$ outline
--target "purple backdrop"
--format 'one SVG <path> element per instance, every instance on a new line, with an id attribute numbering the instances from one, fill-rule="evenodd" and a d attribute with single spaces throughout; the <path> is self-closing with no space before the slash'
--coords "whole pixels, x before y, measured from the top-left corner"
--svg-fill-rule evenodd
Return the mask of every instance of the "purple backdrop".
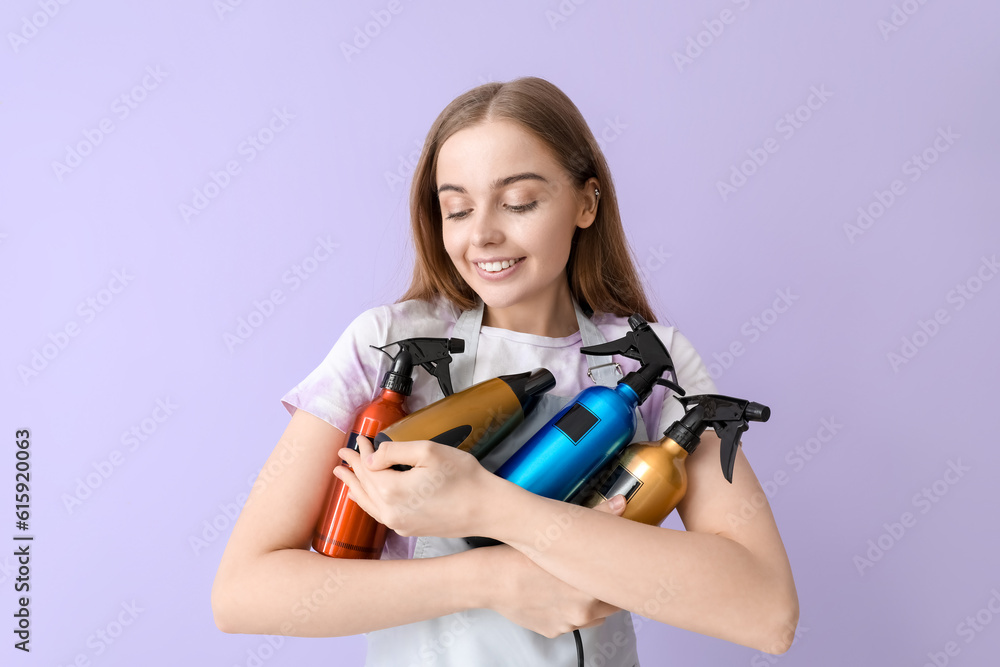
<path id="1" fill-rule="evenodd" d="M 799 634 L 791 651 L 779 658 L 661 624 L 639 622 L 642 664 L 669 650 L 674 665 L 991 664 L 1000 650 L 995 431 L 1000 234 L 998 230 L 1000 6 L 990 2 L 864 1 L 808 3 L 715 0 L 706 3 L 514 2 L 490 4 L 367 0 L 360 3 L 217 1 L 152 3 L 10 0 L 1 12 L 0 266 L 3 289 L 2 421 L 0 590 L 4 664 L 69 665 L 81 655 L 95 665 L 361 664 L 364 638 L 304 639 L 222 634 L 212 622 L 208 593 L 237 509 L 289 418 L 277 399 L 317 365 L 347 324 L 362 310 L 397 299 L 407 283 L 412 262 L 406 202 L 410 171 L 431 121 L 454 96 L 482 82 L 535 74 L 553 81 L 575 101 L 602 142 L 614 174 L 626 227 L 660 316 L 680 326 L 709 364 L 721 392 L 767 402 L 775 416 L 745 436 L 746 453 L 768 494 L 792 563 L 801 603 Z M 14 650 L 15 534 L 36 536 L 31 548 L 31 654 Z M 31 517 L 26 533 L 14 527 L 15 430 L 30 428 Z"/>

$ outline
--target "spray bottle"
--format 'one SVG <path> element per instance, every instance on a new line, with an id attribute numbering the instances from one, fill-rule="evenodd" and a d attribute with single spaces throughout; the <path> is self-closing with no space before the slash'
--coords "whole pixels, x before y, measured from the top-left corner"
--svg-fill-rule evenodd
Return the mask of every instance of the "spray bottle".
<path id="1" fill-rule="evenodd" d="M 464 352 L 464 341 L 460 339 L 426 338 L 412 338 L 376 347 L 392 359 L 392 365 L 383 378 L 379 395 L 357 414 L 346 446 L 358 451 L 357 439 L 360 434 L 371 439 L 384 427 L 408 415 L 403 403 L 412 391 L 412 367 L 419 365 L 436 377 L 445 397 L 452 394 L 450 371 L 451 354 Z M 314 531 L 312 546 L 318 552 L 331 557 L 361 559 L 379 559 L 387 536 L 387 528 L 376 521 L 348 497 L 349 487 L 332 474 L 327 502 Z M 395 357 L 384 350 L 391 345 L 399 345 L 399 350 Z"/>
<path id="2" fill-rule="evenodd" d="M 532 371 L 502 376 L 481 382 L 467 389 L 431 404 L 384 428 L 374 439 L 375 448 L 387 441 L 429 440 L 467 451 L 481 460 L 524 420 L 525 416 L 535 407 L 543 394 L 555 386 L 555 378 L 547 369 L 539 368 Z M 392 468 L 405 470 L 410 467 L 399 465 Z"/>
<path id="3" fill-rule="evenodd" d="M 678 398 L 687 412 L 683 418 L 673 423 L 658 442 L 635 443 L 627 447 L 608 468 L 595 478 L 600 487 L 581 503 L 590 508 L 621 493 L 627 502 L 621 517 L 652 525 L 660 525 L 685 495 L 687 488 L 686 458 L 696 450 L 702 433 L 710 425 L 721 439 L 721 463 L 725 479 L 732 484 L 732 473 L 741 434 L 747 430 L 749 421 L 767 422 L 771 412 L 767 406 L 746 400 L 719 395 L 705 394 Z"/>
<path id="4" fill-rule="evenodd" d="M 623 377 L 614 389 L 602 386 L 589 387 L 583 391 L 537 432 L 498 469 L 496 474 L 534 493 L 557 500 L 566 501 L 576 494 L 585 482 L 599 472 L 634 436 L 636 428 L 635 408 L 648 398 L 655 384 L 665 385 L 681 395 L 686 392 L 675 382 L 659 378 L 665 372 L 674 373 L 673 363 L 665 347 L 645 320 L 637 313 L 628 318 L 632 331 L 621 339 L 598 345 L 580 348 L 582 353 L 592 355 L 620 354 L 641 362 L 640 369 Z"/>

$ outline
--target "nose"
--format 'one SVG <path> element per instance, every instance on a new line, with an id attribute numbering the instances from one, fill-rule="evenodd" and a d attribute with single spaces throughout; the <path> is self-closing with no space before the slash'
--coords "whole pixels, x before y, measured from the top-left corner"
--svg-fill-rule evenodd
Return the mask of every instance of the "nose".
<path id="1" fill-rule="evenodd" d="M 472 229 L 470 235 L 470 244 L 474 246 L 481 247 L 493 244 L 501 244 L 505 238 L 502 229 L 502 225 L 497 212 L 490 210 L 482 211 L 471 220 Z"/>

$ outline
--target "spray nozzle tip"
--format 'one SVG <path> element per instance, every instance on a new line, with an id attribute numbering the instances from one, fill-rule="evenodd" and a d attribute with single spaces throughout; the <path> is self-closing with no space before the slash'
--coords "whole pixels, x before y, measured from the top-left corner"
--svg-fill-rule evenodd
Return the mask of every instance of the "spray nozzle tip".
<path id="1" fill-rule="evenodd" d="M 648 325 L 648 323 L 642 316 L 637 313 L 634 313 L 629 317 L 628 322 L 631 329 L 636 330 Z"/>
<path id="2" fill-rule="evenodd" d="M 754 402 L 749 402 L 744 413 L 745 418 L 750 421 L 768 422 L 770 416 L 770 407 Z"/>

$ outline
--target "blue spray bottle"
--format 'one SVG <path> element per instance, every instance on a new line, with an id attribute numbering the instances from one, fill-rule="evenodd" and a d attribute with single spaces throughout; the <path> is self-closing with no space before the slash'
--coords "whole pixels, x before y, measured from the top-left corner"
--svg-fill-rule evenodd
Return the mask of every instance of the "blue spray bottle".
<path id="1" fill-rule="evenodd" d="M 496 471 L 497 475 L 538 495 L 567 502 L 599 471 L 630 442 L 636 431 L 635 408 L 648 398 L 655 384 L 662 384 L 682 396 L 686 393 L 677 383 L 673 363 L 666 348 L 646 321 L 637 313 L 628 318 L 632 331 L 619 340 L 582 348 L 581 353 L 600 356 L 619 354 L 640 361 L 640 368 L 621 379 L 615 388 L 596 386 L 585 389 L 536 433 Z M 674 382 L 659 377 L 666 372 L 671 372 Z"/>

